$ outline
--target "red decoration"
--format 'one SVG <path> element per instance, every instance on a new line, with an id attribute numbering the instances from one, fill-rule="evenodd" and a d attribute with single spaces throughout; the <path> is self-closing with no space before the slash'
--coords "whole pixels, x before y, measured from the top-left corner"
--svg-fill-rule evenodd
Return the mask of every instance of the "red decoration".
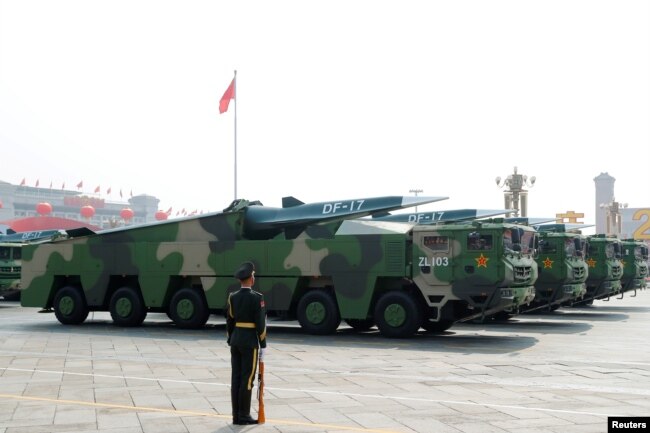
<path id="1" fill-rule="evenodd" d="M 43 216 L 50 214 L 52 211 L 52 207 L 50 203 L 45 202 L 41 202 L 36 205 L 36 209 L 37 213 Z"/>
<path id="2" fill-rule="evenodd" d="M 85 206 L 83 206 L 80 210 L 81 215 L 86 218 L 89 219 L 95 214 L 95 209 L 93 206 L 87 205 Z"/>
<path id="3" fill-rule="evenodd" d="M 156 220 L 160 221 L 167 220 L 168 216 L 169 215 L 165 212 L 161 210 L 160 210 L 156 212 L 155 215 Z"/>
<path id="4" fill-rule="evenodd" d="M 132 219 L 134 215 L 134 211 L 132 209 L 128 208 L 123 208 L 120 212 L 120 216 L 126 221 L 130 220 Z"/>

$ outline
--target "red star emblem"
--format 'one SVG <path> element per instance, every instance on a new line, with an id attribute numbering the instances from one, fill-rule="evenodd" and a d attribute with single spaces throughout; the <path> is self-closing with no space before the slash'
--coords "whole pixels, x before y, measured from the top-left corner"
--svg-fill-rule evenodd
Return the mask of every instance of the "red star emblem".
<path id="1" fill-rule="evenodd" d="M 550 260 L 551 259 L 547 257 L 542 263 L 544 264 L 544 268 L 552 268 L 552 265 L 554 261 Z"/>
<path id="2" fill-rule="evenodd" d="M 489 259 L 490 258 L 486 257 L 481 253 L 481 255 L 475 259 L 477 263 L 477 267 L 483 267 L 487 268 L 487 263 Z"/>
<path id="3" fill-rule="evenodd" d="M 597 262 L 593 258 L 589 258 L 586 262 L 587 262 L 589 268 L 595 268 Z"/>

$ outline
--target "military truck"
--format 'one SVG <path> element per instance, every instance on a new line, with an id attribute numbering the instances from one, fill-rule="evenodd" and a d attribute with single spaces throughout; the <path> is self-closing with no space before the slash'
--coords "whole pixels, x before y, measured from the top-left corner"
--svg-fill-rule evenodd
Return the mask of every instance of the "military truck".
<path id="1" fill-rule="evenodd" d="M 566 224 L 543 224 L 536 227 L 539 233 L 539 239 L 538 254 L 536 260 L 538 267 L 538 277 L 535 283 L 535 298 L 529 306 L 522 308 L 521 312 L 529 312 L 541 309 L 555 310 L 565 303 L 580 301 L 586 293 L 586 282 L 588 275 L 588 266 L 585 260 L 587 247 L 586 236 L 569 230 Z"/>
<path id="2" fill-rule="evenodd" d="M 13 299 L 17 297 L 20 286 L 21 252 L 21 244 L 0 242 L 0 296 L 2 296 L 6 299 Z"/>
<path id="3" fill-rule="evenodd" d="M 138 326 L 144 321 L 148 312 L 166 312 L 178 327 L 199 328 L 205 324 L 210 314 L 223 314 L 229 293 L 239 288 L 232 274 L 242 261 L 252 261 L 256 268 L 256 289 L 264 294 L 268 313 L 297 319 L 303 329 L 312 334 L 329 334 L 335 331 L 343 319 L 355 329 L 367 329 L 375 324 L 386 337 L 410 337 L 421 327 L 436 331 L 446 329 L 455 322 L 495 312 L 515 305 L 532 292 L 537 270 L 530 251 L 536 235 L 533 229 L 504 223 L 483 223 L 429 227 L 424 225 L 357 220 L 360 216 L 426 203 L 423 197 L 382 197 L 377 198 L 306 204 L 292 198 L 283 198 L 283 208 L 269 208 L 256 201 L 236 200 L 222 212 L 99 232 L 23 248 L 23 306 L 53 308 L 57 318 L 62 324 L 81 324 L 91 311 L 109 311 L 114 323 L 121 326 Z"/>
<path id="4" fill-rule="evenodd" d="M 29 242 L 36 242 L 56 238 L 62 234 L 57 230 L 45 230 L 43 231 L 34 231 L 17 233 L 13 232 L 6 234 L 0 234 L 0 295 L 6 300 L 18 300 L 20 296 L 21 283 L 22 247 Z"/>
<path id="5" fill-rule="evenodd" d="M 647 285 L 646 279 L 648 276 L 648 247 L 646 243 L 640 240 L 630 239 L 621 239 L 622 253 L 621 262 L 623 266 L 623 275 L 621 279 L 621 294 L 633 290 L 636 296 L 636 289 L 645 289 Z"/>
<path id="6" fill-rule="evenodd" d="M 587 242 L 588 246 L 586 262 L 588 266 L 588 276 L 586 281 L 587 291 L 582 300 L 575 305 L 591 305 L 595 299 L 604 299 L 619 293 L 621 290 L 621 280 L 623 273 L 623 268 L 620 260 L 622 250 L 620 241 L 617 238 L 601 234 L 587 236 Z"/>

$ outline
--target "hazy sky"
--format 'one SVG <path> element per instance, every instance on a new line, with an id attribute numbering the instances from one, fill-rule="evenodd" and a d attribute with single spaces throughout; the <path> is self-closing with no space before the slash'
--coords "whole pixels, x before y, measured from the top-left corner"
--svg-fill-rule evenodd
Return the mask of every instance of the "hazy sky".
<path id="1" fill-rule="evenodd" d="M 650 4 L 647 0 L 475 1 L 143 1 L 58 1 L 0 0 L 0 180 L 26 184 L 71 188 L 82 179 L 89 194 L 100 184 L 104 198 L 119 200 L 119 191 L 158 196 L 161 209 L 222 210 L 234 197 L 234 102 L 227 113 L 219 114 L 219 100 L 237 71 L 238 196 L 280 207 L 282 197 L 290 194 L 306 202 L 388 195 L 410 195 L 409 189 L 423 189 L 422 195 L 451 197 L 420 210 L 503 207 L 503 190 L 495 186 L 495 176 L 507 177 L 517 165 L 519 172 L 538 178 L 529 198 L 529 215 L 542 217 L 569 210 L 586 213 L 585 222 L 594 223 L 595 194 L 593 178 L 605 171 L 616 178 L 616 199 L 633 207 L 649 207 L 648 172 L 650 157 Z"/>

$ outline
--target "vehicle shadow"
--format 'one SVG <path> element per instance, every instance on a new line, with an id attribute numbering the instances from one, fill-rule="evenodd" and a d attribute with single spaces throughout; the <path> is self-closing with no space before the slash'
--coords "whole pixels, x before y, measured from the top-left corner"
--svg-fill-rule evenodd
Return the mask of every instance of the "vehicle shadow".
<path id="1" fill-rule="evenodd" d="M 629 315 L 622 313 L 612 313 L 603 310 L 599 307 L 571 307 L 573 308 L 560 309 L 553 312 L 538 316 L 553 320 L 576 320 L 599 321 L 621 321 L 629 319 Z"/>
<path id="2" fill-rule="evenodd" d="M 569 334 L 584 333 L 592 328 L 592 324 L 581 322 L 573 322 L 549 320 L 543 320 L 548 318 L 546 317 L 542 318 L 530 317 L 519 319 L 515 317 L 508 320 L 492 320 L 480 323 L 465 323 L 454 326 L 465 326 L 469 329 L 478 329 L 495 331 L 496 330 L 506 332 L 520 332 L 546 334 Z"/>
<path id="3" fill-rule="evenodd" d="M 516 352 L 526 349 L 536 344 L 537 339 L 529 336 L 516 336 L 506 330 L 506 335 L 483 335 L 472 329 L 458 329 L 452 328 L 442 333 L 430 333 L 422 330 L 411 338 L 401 339 L 384 338 L 376 328 L 361 333 L 342 324 L 334 335 L 321 336 L 308 334 L 294 321 L 276 321 L 270 320 L 267 326 L 268 338 L 277 344 L 342 347 L 354 349 L 359 347 L 384 349 L 389 348 L 400 350 L 497 354 Z M 164 314 L 157 313 L 149 314 L 142 326 L 130 328 L 116 327 L 105 313 L 93 317 L 92 312 L 86 321 L 79 325 L 61 325 L 51 313 L 51 320 L 40 320 L 36 322 L 22 322 L 19 329 L 23 332 L 41 332 L 59 335 L 71 334 L 89 336 L 144 338 L 185 341 L 212 340 L 216 342 L 226 342 L 226 325 L 222 318 L 211 319 L 203 328 L 192 330 L 179 328 Z"/>

